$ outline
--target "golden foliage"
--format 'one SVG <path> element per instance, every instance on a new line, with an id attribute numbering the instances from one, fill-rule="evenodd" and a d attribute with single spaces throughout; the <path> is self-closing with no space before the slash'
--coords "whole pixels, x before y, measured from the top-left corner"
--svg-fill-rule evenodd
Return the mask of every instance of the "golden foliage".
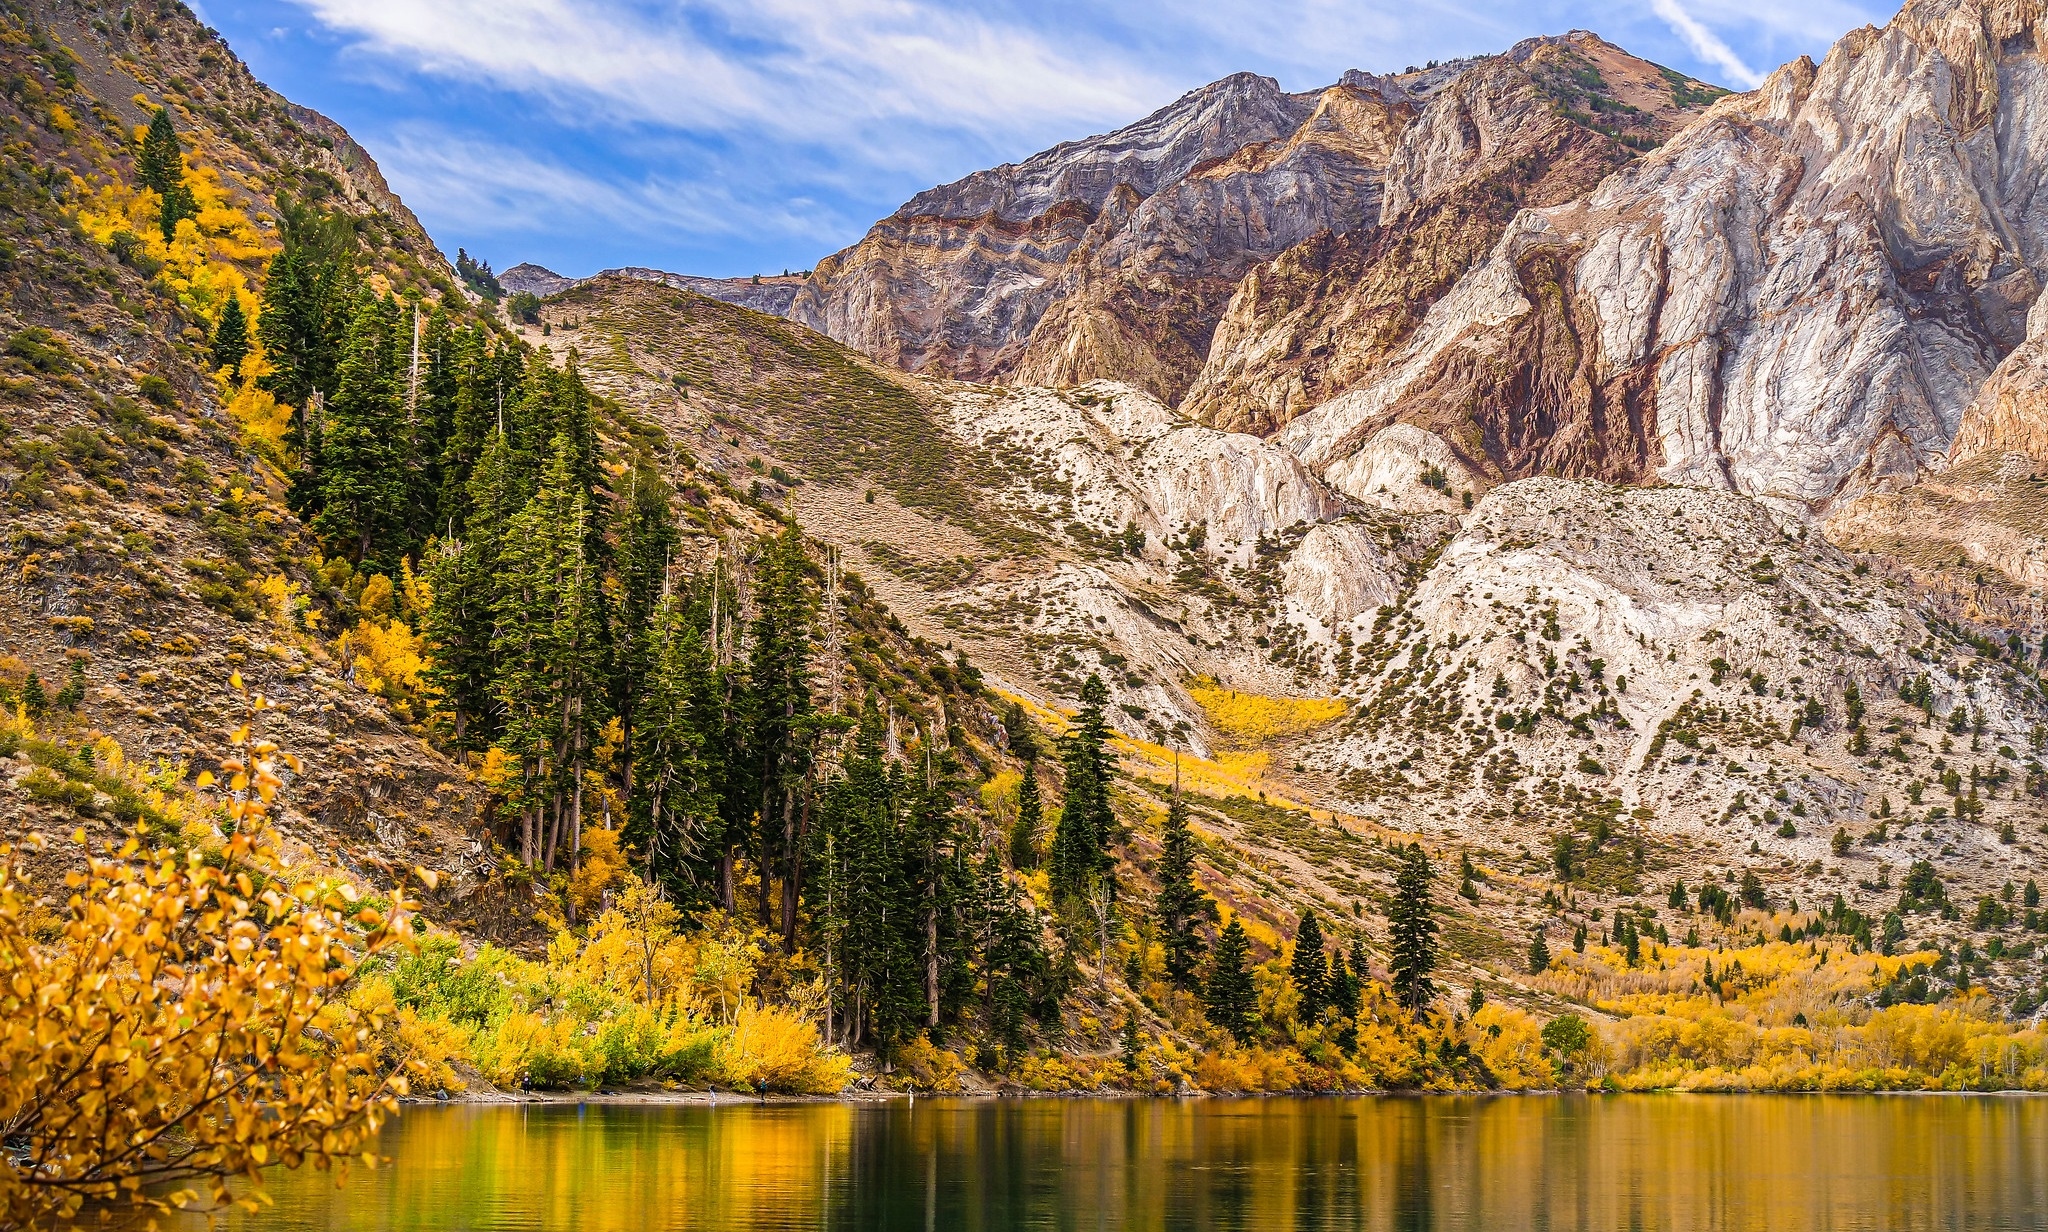
<path id="1" fill-rule="evenodd" d="M 898 1048 L 892 1059 L 898 1071 L 899 1085 L 907 1085 L 917 1090 L 957 1094 L 961 1089 L 960 1079 L 966 1067 L 957 1053 L 935 1047 L 925 1033 L 921 1033 Z"/>
<path id="2" fill-rule="evenodd" d="M 1342 717 L 1347 704 L 1339 698 L 1294 698 L 1261 695 L 1226 689 L 1206 677 L 1191 684 L 1187 690 L 1190 697 L 1200 706 L 1211 725 L 1226 739 L 1239 745 L 1257 745 L 1306 733 Z"/>
<path id="3" fill-rule="evenodd" d="M 595 829 L 584 831 L 577 867 L 570 880 L 570 896 L 579 914 L 586 914 L 602 905 L 611 888 L 627 880 L 627 861 L 620 845 L 620 833 L 612 830 Z"/>
<path id="4" fill-rule="evenodd" d="M 1541 1039 L 1542 1024 L 1531 1015 L 1517 1008 L 1488 1003 L 1482 1006 L 1469 1021 L 1467 1035 L 1475 1054 L 1500 1086 L 1512 1089 L 1548 1088 L 1555 1083 L 1555 1073 Z"/>
<path id="5" fill-rule="evenodd" d="M 401 718 L 416 719 L 423 715 L 432 696 L 422 674 L 427 665 L 424 642 L 405 622 L 395 619 L 381 622 L 367 617 L 342 635 L 337 646 L 342 660 L 351 666 L 357 686 L 390 702 Z M 384 597 L 391 595 L 389 581 L 378 575 L 370 583 L 385 582 Z"/>
<path id="6" fill-rule="evenodd" d="M 187 164 L 184 180 L 199 205 L 198 218 L 181 220 L 170 243 L 164 242 L 158 220 L 160 201 L 156 191 L 113 181 L 96 187 L 78 179 L 73 188 L 79 202 L 76 218 L 83 230 L 102 246 L 113 246 L 118 235 L 145 258 L 161 266 L 157 279 L 187 307 L 215 322 L 229 295 L 240 297 L 247 319 L 254 321 L 260 308 L 250 288 L 250 273 L 277 248 L 276 242 L 264 236 L 248 215 L 234 206 L 214 167 Z"/>
<path id="7" fill-rule="evenodd" d="M 719 1075 L 732 1086 L 760 1090 L 780 1090 L 801 1093 L 832 1093 L 844 1088 L 851 1076 L 850 1062 L 841 1052 L 823 1050 L 816 1026 L 785 1007 L 746 1002 L 741 1005 L 729 1031 L 719 1034 L 713 1053 Z"/>
<path id="8" fill-rule="evenodd" d="M 1599 1082 L 1620 1089 L 1749 1090 L 2048 1089 L 2048 1034 L 2003 1021 L 1981 994 L 1939 1004 L 1870 1008 L 1872 991 L 1934 962 L 1934 953 L 1893 956 L 1859 953 L 1835 941 L 1770 942 L 1735 950 L 1647 945 L 1636 968 L 1610 947 L 1593 946 L 1583 955 L 1566 955 L 1536 983 L 1620 1017 L 1600 1026 L 1592 1067 Z M 1787 916 L 1773 923 L 1803 924 L 1802 918 Z"/>
<path id="9" fill-rule="evenodd" d="M 257 592 L 262 600 L 264 613 L 279 633 L 288 635 L 294 633 L 309 617 L 310 601 L 303 593 L 301 587 L 280 574 L 271 574 L 257 584 Z"/>
<path id="10" fill-rule="evenodd" d="M 404 903 L 385 915 L 362 905 L 352 886 L 292 879 L 266 816 L 280 784 L 278 764 L 297 765 L 244 726 L 232 736 L 225 815 L 232 829 L 213 853 L 144 845 L 140 832 L 121 846 L 88 854 L 85 869 L 66 878 L 72 894 L 54 937 L 37 939 L 17 850 L 0 850 L 0 1119 L 10 1138 L 0 1161 L 0 1210 L 11 1227 L 74 1219 L 87 1202 L 166 1207 L 229 1201 L 226 1178 L 243 1177 L 254 1187 L 264 1164 L 333 1166 L 355 1157 L 407 1088 L 402 1074 L 381 1075 L 374 1040 L 383 1023 L 379 1006 L 353 1011 L 344 999 L 358 957 L 408 943 L 411 917 Z"/>
<path id="11" fill-rule="evenodd" d="M 253 444 L 260 456 L 276 465 L 284 462 L 288 456 L 287 443 L 291 427 L 292 408 L 277 402 L 271 394 L 261 389 L 250 379 L 240 385 L 227 403 L 227 411 L 241 430 L 245 440 Z"/>

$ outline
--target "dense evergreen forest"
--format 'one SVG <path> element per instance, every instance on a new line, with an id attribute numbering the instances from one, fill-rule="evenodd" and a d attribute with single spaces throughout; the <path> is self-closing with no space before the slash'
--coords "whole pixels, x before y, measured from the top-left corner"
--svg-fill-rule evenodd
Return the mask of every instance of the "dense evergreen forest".
<path id="1" fill-rule="evenodd" d="M 361 273 L 346 223 L 287 204 L 283 250 L 270 260 L 255 331 L 272 364 L 263 386 L 289 407 L 290 505 L 317 534 L 329 559 L 364 579 L 399 577 L 429 597 L 419 606 L 437 739 L 503 786 L 493 832 L 533 881 L 577 877 L 591 829 L 618 830 L 630 863 L 685 911 L 750 912 L 791 954 L 804 948 L 821 959 L 833 990 L 827 1034 L 885 1048 L 973 1012 L 996 1038 L 1021 1046 L 1027 1023 L 1057 1020 L 1059 996 L 1074 974 L 1052 925 L 1006 877 L 1015 851 L 1034 863 L 1037 836 L 983 832 L 960 805 L 973 796 L 944 724 L 924 720 L 907 734 L 877 694 L 841 690 L 849 586 L 789 519 L 759 538 L 730 540 L 701 571 L 680 561 L 677 495 L 646 449 L 617 462 L 606 451 L 607 410 L 576 372 L 461 311 L 378 291 Z M 1098 681 L 1062 757 L 1070 787 L 1051 856 L 1062 899 L 1114 898 L 1102 690 Z M 241 323 L 222 318 L 214 342 L 223 364 L 231 361 Z M 1033 740 L 1013 708 L 1016 745 Z M 1113 906 L 1090 917 L 1106 931 Z"/>

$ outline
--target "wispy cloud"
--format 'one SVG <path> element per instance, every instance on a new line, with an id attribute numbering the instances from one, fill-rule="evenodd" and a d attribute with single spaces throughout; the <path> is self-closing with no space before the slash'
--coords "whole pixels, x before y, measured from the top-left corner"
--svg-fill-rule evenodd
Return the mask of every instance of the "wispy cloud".
<path id="1" fill-rule="evenodd" d="M 260 56 L 273 83 L 349 125 L 378 157 L 405 198 L 448 243 L 543 261 L 572 273 L 629 262 L 725 274 L 812 263 L 919 190 L 1066 140 L 1121 127 L 1207 81 L 1248 68 L 1305 91 L 1353 67 L 1377 71 L 1502 49 L 1527 36 L 1590 28 L 1637 53 L 1725 85 L 1754 86 L 1765 69 L 1801 53 L 1819 55 L 1846 28 L 1888 16 L 1893 0 L 1589 0 L 1255 0 L 993 0 L 285 0 L 207 0 L 207 18 Z M 304 16 L 276 38 L 282 11 Z"/>
<path id="2" fill-rule="evenodd" d="M 422 72 L 550 96 L 576 119 L 599 126 L 624 122 L 699 132 L 742 132 L 818 142 L 859 140 L 863 130 L 881 125 L 937 123 L 999 139 L 1139 115 L 1173 92 L 1158 76 L 1104 52 L 1089 54 L 1023 26 L 915 0 L 677 0 L 657 7 L 619 0 L 298 0 L 325 27 L 358 39 L 358 50 L 403 61 Z"/>
<path id="3" fill-rule="evenodd" d="M 409 123 L 398 127 L 378 144 L 380 163 L 397 192 L 417 209 L 424 208 L 445 225 L 467 232 L 488 231 L 503 235 L 548 235 L 567 229 L 599 229 L 651 237 L 680 231 L 704 237 L 774 237 L 822 244 L 844 231 L 851 221 L 803 195 L 774 190 L 738 195 L 722 179 L 653 177 L 633 182 L 615 174 L 601 177 L 503 145 L 466 138 L 429 124 Z"/>
<path id="4" fill-rule="evenodd" d="M 1717 35 L 1703 25 L 1681 6 L 1678 0 L 1652 0 L 1652 10 L 1674 30 L 1701 59 L 1720 66 L 1735 83 L 1747 88 L 1753 88 L 1763 83 L 1763 75 L 1748 65 Z"/>

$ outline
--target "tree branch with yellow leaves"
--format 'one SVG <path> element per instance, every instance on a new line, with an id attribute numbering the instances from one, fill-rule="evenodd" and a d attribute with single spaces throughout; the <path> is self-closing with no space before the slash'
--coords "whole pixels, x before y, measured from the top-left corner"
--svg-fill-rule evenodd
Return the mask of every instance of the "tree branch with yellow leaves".
<path id="1" fill-rule="evenodd" d="M 221 792 L 226 835 L 217 853 L 173 849 L 139 827 L 120 845 L 92 850 L 79 830 L 86 865 L 64 879 L 70 894 L 55 934 L 34 924 L 35 890 L 23 870 L 21 849 L 0 846 L 0 1229 L 59 1227 L 126 1208 L 145 1212 L 260 1200 L 260 1170 L 267 1165 L 331 1167 L 375 1159 L 364 1148 L 407 1090 L 403 1066 L 385 1074 L 375 1060 L 382 1012 L 352 1010 L 342 998 L 364 958 L 413 943 L 412 904 L 399 899 L 388 913 L 365 906 L 353 886 L 298 877 L 286 866 L 270 816 L 282 783 L 278 771 L 298 761 L 253 734 L 254 721 L 273 703 L 247 692 L 236 675 L 248 718 L 230 737 L 223 782 L 202 773 L 198 787 Z M 238 1199 L 227 1186 L 234 1177 L 249 1183 Z M 40 849 L 45 841 L 32 835 L 23 848 Z M 414 870 L 430 888 L 434 874 Z"/>

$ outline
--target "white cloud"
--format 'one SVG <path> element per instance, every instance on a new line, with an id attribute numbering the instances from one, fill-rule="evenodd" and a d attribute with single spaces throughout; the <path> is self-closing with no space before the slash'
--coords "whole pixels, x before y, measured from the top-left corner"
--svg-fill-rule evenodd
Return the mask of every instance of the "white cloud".
<path id="1" fill-rule="evenodd" d="M 679 232 L 707 237 L 777 237 L 820 242 L 844 232 L 850 222 L 802 196 L 768 191 L 756 199 L 740 198 L 709 178 L 686 180 L 652 178 L 633 183 L 592 175 L 503 146 L 467 139 L 431 126 L 408 123 L 378 143 L 380 165 L 400 196 L 417 212 L 431 213 L 438 226 L 461 232 L 540 236 L 601 229 L 636 236 L 672 235 Z"/>
<path id="2" fill-rule="evenodd" d="M 1710 31 L 1681 6 L 1677 0 L 1652 0 L 1652 10 L 1673 29 L 1700 58 L 1720 66 L 1735 83 L 1745 88 L 1754 88 L 1762 83 L 1763 75 L 1750 67 L 1717 35 Z"/>
<path id="3" fill-rule="evenodd" d="M 360 48 L 423 71 L 551 97 L 567 117 L 598 128 L 628 122 L 702 133 L 764 133 L 799 141 L 865 143 L 868 130 L 919 123 L 1008 142 L 1137 116 L 1178 91 L 1111 53 L 1085 55 L 1025 27 L 949 11 L 922 0 L 669 0 L 654 10 L 615 0 L 298 0 L 326 28 L 357 38 Z"/>

